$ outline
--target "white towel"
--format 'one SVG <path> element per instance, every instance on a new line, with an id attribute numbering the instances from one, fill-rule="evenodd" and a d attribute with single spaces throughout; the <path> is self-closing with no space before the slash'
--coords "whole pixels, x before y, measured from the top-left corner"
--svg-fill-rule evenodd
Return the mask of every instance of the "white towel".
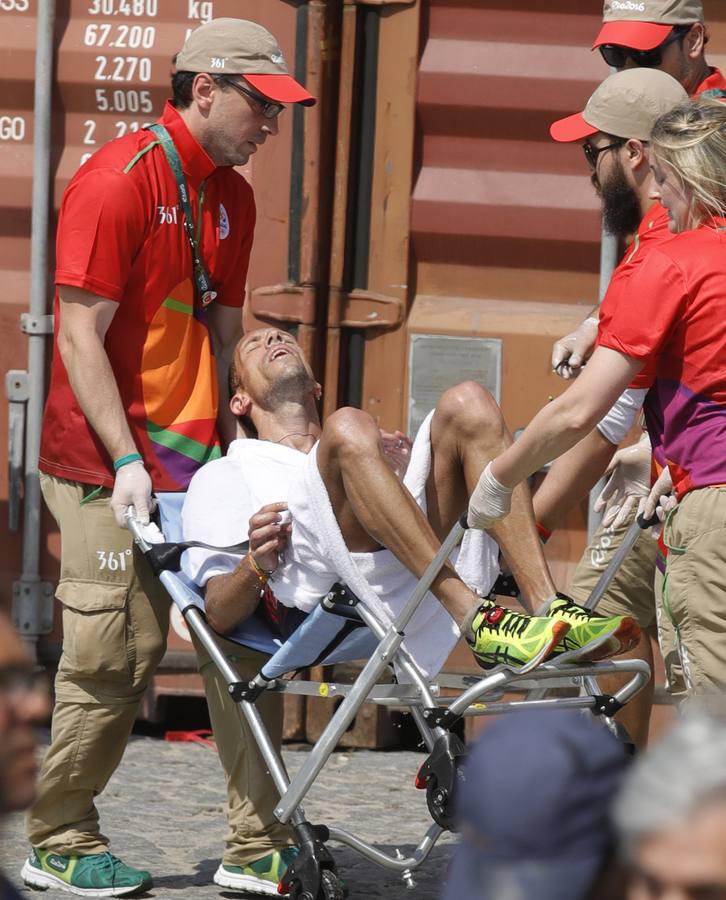
<path id="1" fill-rule="evenodd" d="M 316 445 L 309 454 L 301 470 L 301 476 L 291 484 L 288 500 L 293 522 L 291 542 L 284 564 L 276 571 L 273 589 L 280 602 L 310 611 L 336 581 L 343 581 L 386 625 L 400 611 L 416 585 L 416 580 L 387 549 L 372 553 L 350 553 L 345 544 L 318 469 Z M 459 637 L 459 628 L 432 594 L 428 593 L 407 627 L 405 646 L 425 675 L 433 676 L 440 670 Z M 451 555 L 461 577 L 471 589 L 488 593 L 498 573 L 498 548 L 494 541 L 482 531 L 466 531 L 460 551 Z M 404 483 L 422 509 L 426 510 L 425 488 L 431 462 L 430 431 L 432 412 L 423 423 L 416 437 Z"/>

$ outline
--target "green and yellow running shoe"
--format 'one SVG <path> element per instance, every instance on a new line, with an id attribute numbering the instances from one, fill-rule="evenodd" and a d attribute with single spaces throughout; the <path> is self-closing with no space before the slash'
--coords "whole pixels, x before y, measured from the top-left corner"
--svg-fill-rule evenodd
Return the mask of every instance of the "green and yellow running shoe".
<path id="1" fill-rule="evenodd" d="M 490 600 L 486 600 L 478 608 L 471 625 L 471 636 L 467 638 L 478 664 L 485 669 L 502 666 L 524 673 L 532 670 L 545 660 L 565 637 L 570 628 L 569 624 L 561 618 L 527 616 L 498 605 Z"/>
<path id="2" fill-rule="evenodd" d="M 213 879 L 216 884 L 223 887 L 250 893 L 274 896 L 278 896 L 278 885 L 288 867 L 297 857 L 299 850 L 296 846 L 288 846 L 279 850 L 275 850 L 261 858 L 245 865 L 241 866 L 221 864 L 215 874 Z"/>
<path id="3" fill-rule="evenodd" d="M 624 653 L 636 646 L 640 637 L 640 629 L 635 619 L 628 616 L 601 617 L 592 611 L 581 606 L 565 595 L 559 593 L 550 606 L 548 612 L 549 616 L 567 623 L 572 627 L 554 649 L 553 657 L 561 661 L 564 654 L 575 661 L 596 661 Z"/>
<path id="4" fill-rule="evenodd" d="M 61 855 L 49 850 L 33 848 L 21 871 L 21 875 L 25 884 L 42 890 L 53 888 L 83 896 L 94 897 L 119 897 L 147 891 L 154 885 L 149 872 L 132 868 L 109 852 L 86 855 Z"/>

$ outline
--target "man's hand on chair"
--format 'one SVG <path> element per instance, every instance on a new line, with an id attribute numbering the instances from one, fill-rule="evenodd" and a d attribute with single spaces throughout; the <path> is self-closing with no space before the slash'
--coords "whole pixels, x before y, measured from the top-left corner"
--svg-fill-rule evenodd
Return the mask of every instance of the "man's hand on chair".
<path id="1" fill-rule="evenodd" d="M 288 546 L 291 527 L 287 504 L 282 501 L 264 506 L 249 519 L 249 551 L 257 565 L 267 573 L 272 573 L 278 568 L 280 557 Z"/>
<path id="2" fill-rule="evenodd" d="M 141 461 L 134 461 L 122 466 L 116 474 L 110 505 L 118 525 L 122 528 L 126 527 L 125 515 L 129 505 L 134 507 L 136 517 L 141 524 L 145 525 L 149 524 L 149 514 L 155 507 L 155 502 L 152 498 L 152 483 L 149 475 Z"/>

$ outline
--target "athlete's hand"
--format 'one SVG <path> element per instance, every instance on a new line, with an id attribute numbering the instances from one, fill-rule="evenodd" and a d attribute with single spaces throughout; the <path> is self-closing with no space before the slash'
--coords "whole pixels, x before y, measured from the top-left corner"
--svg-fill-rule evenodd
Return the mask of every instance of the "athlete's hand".
<path id="1" fill-rule="evenodd" d="M 381 430 L 380 433 L 385 458 L 387 463 L 399 480 L 403 480 L 409 464 L 412 446 L 412 442 L 410 438 L 402 432 L 398 431 L 391 433 Z"/>
<path id="2" fill-rule="evenodd" d="M 126 509 L 130 506 L 134 507 L 136 519 L 143 525 L 148 525 L 150 512 L 154 507 L 151 495 L 152 491 L 152 483 L 149 475 L 141 461 L 135 461 L 122 466 L 116 474 L 110 505 L 117 523 L 121 527 L 126 527 L 125 518 Z"/>
<path id="3" fill-rule="evenodd" d="M 250 518 L 248 536 L 250 553 L 259 567 L 269 573 L 276 571 L 279 565 L 281 555 L 288 546 L 291 529 L 290 517 L 287 505 L 284 501 L 265 505 Z"/>
<path id="4" fill-rule="evenodd" d="M 467 520 L 469 526 L 486 530 L 491 528 L 501 519 L 508 515 L 511 508 L 511 498 L 513 490 L 502 485 L 491 473 L 492 462 L 489 462 L 483 471 L 473 492 L 469 504 Z"/>
<path id="5" fill-rule="evenodd" d="M 593 351 L 598 329 L 598 319 L 593 316 L 586 319 L 571 333 L 558 340 L 553 347 L 551 362 L 553 370 L 563 378 L 568 379 L 576 377 L 580 372 L 582 367 Z"/>
<path id="6" fill-rule="evenodd" d="M 666 465 L 647 496 L 640 501 L 638 513 L 643 516 L 646 520 L 652 518 L 655 513 L 662 524 L 668 514 L 677 504 L 677 500 L 672 493 L 673 487 L 671 475 L 668 467 Z M 657 537 L 660 532 L 661 527 L 653 528 L 653 534 Z"/>
<path id="7" fill-rule="evenodd" d="M 650 488 L 651 448 L 649 439 L 645 435 L 638 444 L 618 450 L 615 454 L 605 474 L 610 476 L 606 484 L 594 504 L 594 511 L 599 512 L 608 506 L 602 521 L 603 526 L 617 528 L 623 525 L 640 500 L 648 496 Z"/>

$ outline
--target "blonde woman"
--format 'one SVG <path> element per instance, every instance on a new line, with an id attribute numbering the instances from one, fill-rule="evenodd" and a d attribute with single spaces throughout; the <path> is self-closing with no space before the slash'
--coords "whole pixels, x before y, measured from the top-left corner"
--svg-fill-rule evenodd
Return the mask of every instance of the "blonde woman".
<path id="1" fill-rule="evenodd" d="M 667 524 L 668 561 L 665 610 L 672 620 L 688 690 L 699 694 L 726 690 L 726 105 L 714 100 L 701 99 L 680 105 L 659 119 L 652 134 L 651 166 L 656 184 L 653 195 L 668 211 L 673 237 L 651 251 L 631 279 L 628 302 L 602 309 L 597 348 L 582 375 L 562 395 L 538 413 L 518 441 L 485 468 L 468 509 L 470 525 L 487 529 L 508 513 L 511 489 L 547 462 L 563 453 L 590 431 L 643 366 L 652 365 L 657 376 L 644 405 L 646 420 L 657 463 L 668 467 L 678 503 Z M 651 515 L 660 495 L 670 490 L 666 478 L 660 478 L 646 505 Z M 601 180 L 613 154 L 598 154 Z"/>

